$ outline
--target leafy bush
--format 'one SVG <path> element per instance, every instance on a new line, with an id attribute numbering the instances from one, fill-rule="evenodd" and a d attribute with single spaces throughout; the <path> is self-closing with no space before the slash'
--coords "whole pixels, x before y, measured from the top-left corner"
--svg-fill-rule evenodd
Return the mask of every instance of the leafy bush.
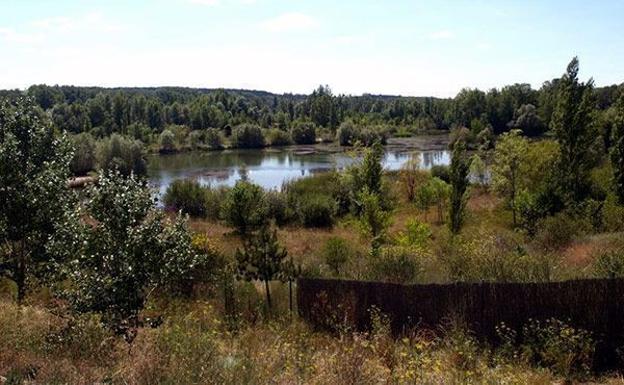
<path id="1" fill-rule="evenodd" d="M 602 252 L 597 256 L 593 262 L 594 273 L 597 277 L 606 278 L 619 278 L 624 277 L 624 248 L 619 250 Z"/>
<path id="2" fill-rule="evenodd" d="M 96 150 L 96 157 L 98 161 L 98 167 L 102 170 L 117 170 L 124 175 L 128 175 L 132 173 L 139 175 L 144 175 L 147 171 L 147 166 L 144 158 L 143 147 L 142 143 L 136 140 L 130 139 L 117 134 L 113 134 L 109 137 L 98 142 Z"/>
<path id="3" fill-rule="evenodd" d="M 345 239 L 339 237 L 333 236 L 326 241 L 322 251 L 325 262 L 332 270 L 338 276 L 343 267 L 350 259 L 353 253 L 348 243 Z"/>
<path id="4" fill-rule="evenodd" d="M 432 235 L 432 232 L 430 226 L 416 219 L 411 219 L 407 221 L 406 230 L 403 232 L 399 233 L 397 241 L 398 241 L 399 245 L 407 247 L 414 247 L 418 249 L 424 250 L 426 247 L 428 242 Z"/>
<path id="5" fill-rule="evenodd" d="M 355 126 L 352 121 L 344 121 L 340 126 L 337 131 L 337 137 L 338 141 L 341 146 L 347 146 L 352 145 L 353 140 L 355 136 L 355 132 L 356 130 Z"/>
<path id="6" fill-rule="evenodd" d="M 271 129 L 267 131 L 267 139 L 271 146 L 283 146 L 291 144 L 291 139 L 287 132 L 280 129 Z"/>
<path id="7" fill-rule="evenodd" d="M 449 166 L 445 165 L 433 165 L 430 170 L 431 176 L 437 178 L 438 178 L 447 183 L 450 183 L 450 175 Z"/>
<path id="8" fill-rule="evenodd" d="M 270 218 L 275 220 L 276 224 L 281 225 L 288 223 L 291 218 L 290 210 L 288 206 L 288 202 L 285 194 L 281 192 L 272 190 L 266 192 L 265 197 L 267 204 L 268 215 Z"/>
<path id="9" fill-rule="evenodd" d="M 418 278 L 422 271 L 422 264 L 416 255 L 408 249 L 403 247 L 385 247 L 380 250 L 380 254 L 371 261 L 370 274 L 371 279 L 380 281 L 405 284 L 415 282 Z"/>
<path id="10" fill-rule="evenodd" d="M 196 180 L 185 179 L 183 180 L 174 180 L 168 187 L 163 198 L 163 202 L 167 208 L 177 211 L 181 211 L 186 214 L 197 217 L 202 217 L 206 216 L 207 208 L 206 209 L 207 197 L 207 188 L 202 187 Z"/>
<path id="11" fill-rule="evenodd" d="M 499 338 L 503 341 L 502 345 L 506 354 L 511 354 L 515 357 L 519 356 L 529 363 L 548 368 L 568 379 L 581 378 L 588 375 L 592 366 L 595 349 L 595 342 L 589 332 L 579 328 L 575 328 L 568 324 L 559 320 L 552 318 L 544 321 L 530 319 L 523 327 L 520 335 L 515 331 L 502 324 L 497 327 Z M 518 350 L 514 346 L 519 346 Z"/>
<path id="12" fill-rule="evenodd" d="M 159 141 L 160 143 L 160 153 L 167 153 L 174 152 L 177 150 L 176 145 L 176 140 L 175 135 L 170 129 L 165 129 L 160 135 Z"/>
<path id="13" fill-rule="evenodd" d="M 70 169 L 73 174 L 78 176 L 87 174 L 90 171 L 94 170 L 96 166 L 96 143 L 94 138 L 89 133 L 82 133 L 70 137 L 74 148 L 74 154 L 70 164 Z"/>
<path id="14" fill-rule="evenodd" d="M 310 122 L 298 122 L 292 127 L 291 132 L 291 137 L 293 142 L 297 144 L 316 144 L 316 128 L 314 124 Z"/>
<path id="15" fill-rule="evenodd" d="M 262 131 L 260 127 L 254 124 L 242 124 L 233 128 L 231 138 L 231 143 L 233 147 L 240 148 L 260 148 L 264 146 L 265 142 Z"/>
<path id="16" fill-rule="evenodd" d="M 579 235 L 587 229 L 588 224 L 566 212 L 563 212 L 547 217 L 540 222 L 538 232 L 536 236 L 536 243 L 545 250 L 558 250 L 568 245 L 575 237 Z"/>
<path id="17" fill-rule="evenodd" d="M 298 206 L 298 213 L 302 224 L 306 227 L 332 227 L 334 223 L 337 207 L 334 199 L 325 195 L 314 194 L 315 195 L 302 196 Z"/>
<path id="18" fill-rule="evenodd" d="M 215 150 L 224 148 L 223 147 L 223 143 L 221 135 L 218 129 L 214 128 L 207 128 L 204 135 L 205 137 L 204 139 L 206 144 L 209 148 Z"/>
<path id="19" fill-rule="evenodd" d="M 246 235 L 251 231 L 258 228 L 267 222 L 268 207 L 265 199 L 264 192 L 261 187 L 246 181 L 238 181 L 232 189 L 227 194 L 222 206 L 222 215 L 227 224 L 235 229 L 239 234 Z"/>

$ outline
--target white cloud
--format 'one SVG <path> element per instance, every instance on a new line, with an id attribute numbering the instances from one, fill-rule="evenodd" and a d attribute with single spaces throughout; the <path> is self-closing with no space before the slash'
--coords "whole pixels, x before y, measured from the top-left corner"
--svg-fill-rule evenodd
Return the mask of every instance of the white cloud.
<path id="1" fill-rule="evenodd" d="M 448 30 L 440 30 L 429 34 L 429 38 L 434 40 L 451 39 L 455 37 L 455 35 L 452 31 Z"/>
<path id="2" fill-rule="evenodd" d="M 276 17 L 266 20 L 261 23 L 261 27 L 272 32 L 277 32 L 303 30 L 307 30 L 317 28 L 319 24 L 318 20 L 311 16 L 297 12 L 291 12 L 289 13 L 284 13 Z"/>
<path id="3" fill-rule="evenodd" d="M 492 48 L 492 45 L 486 42 L 481 42 L 476 45 L 476 49 L 477 48 L 481 50 L 488 50 Z"/>
<path id="4" fill-rule="evenodd" d="M 188 3 L 196 5 L 207 6 L 213 7 L 222 5 L 223 2 L 228 3 L 236 3 L 244 5 L 251 5 L 256 3 L 256 0 L 224 0 L 222 3 L 222 0 L 186 0 Z"/>

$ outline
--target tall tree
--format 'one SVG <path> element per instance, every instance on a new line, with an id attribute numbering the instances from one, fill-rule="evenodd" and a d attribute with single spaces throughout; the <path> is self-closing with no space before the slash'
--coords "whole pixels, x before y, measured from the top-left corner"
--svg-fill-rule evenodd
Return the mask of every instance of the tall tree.
<path id="1" fill-rule="evenodd" d="M 512 211 L 513 224 L 515 228 L 517 223 L 517 219 L 516 215 L 517 211 L 516 200 L 517 195 L 521 188 L 523 170 L 526 166 L 526 158 L 529 150 L 528 141 L 521 134 L 521 130 L 513 130 L 500 136 L 495 147 L 494 160 L 492 169 L 493 185 L 496 190 L 505 196 Z"/>
<path id="2" fill-rule="evenodd" d="M 470 164 L 469 159 L 466 154 L 466 145 L 464 140 L 461 139 L 454 142 L 450 170 L 450 181 L 451 185 L 450 208 L 450 219 L 449 226 L 452 233 L 455 234 L 459 233 L 463 224 L 465 213 L 466 193 L 469 183 L 468 179 Z"/>
<path id="3" fill-rule="evenodd" d="M 592 95 L 593 83 L 591 79 L 585 83 L 578 81 L 579 61 L 575 56 L 569 64 L 558 86 L 557 103 L 552 117 L 551 126 L 560 145 L 560 154 L 558 168 L 558 187 L 563 198 L 569 203 L 578 202 L 587 196 L 589 189 L 589 172 L 592 166 L 591 154 L 588 150 L 595 139 L 594 130 L 592 126 L 592 112 L 594 108 L 594 103 Z"/>
<path id="4" fill-rule="evenodd" d="M 616 193 L 621 204 L 624 204 L 624 93 L 618 100 L 616 106 L 616 115 L 612 129 L 612 137 L 611 160 L 614 174 L 614 178 Z"/>
<path id="5" fill-rule="evenodd" d="M 18 100 L 14 103 L 0 100 L 0 276 L 4 276 L 14 281 L 17 287 L 17 300 L 21 303 L 25 296 L 28 283 L 31 278 L 42 277 L 46 271 L 49 256 L 44 249 L 48 238 L 54 231 L 54 224 L 62 217 L 65 206 L 71 204 L 72 197 L 66 186 L 70 173 L 69 167 L 72 156 L 71 145 L 64 137 L 56 138 L 51 125 L 47 118 L 39 114 L 33 104 L 27 100 Z"/>

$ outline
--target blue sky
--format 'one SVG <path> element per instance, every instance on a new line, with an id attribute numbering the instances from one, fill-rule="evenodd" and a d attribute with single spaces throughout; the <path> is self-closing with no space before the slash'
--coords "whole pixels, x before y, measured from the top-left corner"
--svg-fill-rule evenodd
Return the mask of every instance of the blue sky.
<path id="1" fill-rule="evenodd" d="M 492 88 L 518 82 L 527 82 L 538 88 L 543 81 L 560 75 L 574 54 L 580 57 L 582 78 L 593 76 L 598 86 L 624 82 L 624 0 L 588 1 L 534 1 L 316 0 L 9 0 L 0 0 L 0 88 L 23 88 L 36 83 L 110 86 L 159 86 L 164 85 L 261 89 L 276 92 L 308 93 L 319 84 L 327 84 L 337 93 L 353 94 L 370 93 L 413 95 L 453 96 L 463 87 Z"/>

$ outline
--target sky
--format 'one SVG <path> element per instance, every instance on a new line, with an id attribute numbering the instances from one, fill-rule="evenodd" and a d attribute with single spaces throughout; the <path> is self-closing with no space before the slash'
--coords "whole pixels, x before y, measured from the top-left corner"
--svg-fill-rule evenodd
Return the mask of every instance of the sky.
<path id="1" fill-rule="evenodd" d="M 593 77 L 598 86 L 624 83 L 624 0 L 527 0 L 523 1 L 447 0 L 153 0 L 0 0 L 0 89 L 25 88 L 33 84 L 56 84 L 88 86 L 172 86 L 257 89 L 280 93 L 309 93 L 320 84 L 328 84 L 335 94 L 359 95 L 363 93 L 420 96 L 452 97 L 464 87 L 487 89 L 515 83 L 529 83 L 537 88 L 546 80 L 560 76 L 573 56 L 579 56 L 582 79 Z"/>

